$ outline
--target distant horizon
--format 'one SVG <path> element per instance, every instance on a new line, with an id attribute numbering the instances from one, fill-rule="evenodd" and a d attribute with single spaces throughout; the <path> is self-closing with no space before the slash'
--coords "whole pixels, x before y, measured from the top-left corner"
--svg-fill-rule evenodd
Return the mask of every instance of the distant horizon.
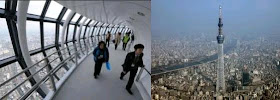
<path id="1" fill-rule="evenodd" d="M 195 1 L 191 0 L 187 1 L 183 0 L 176 0 L 171 2 L 170 0 L 152 0 L 152 6 L 153 8 L 151 13 L 152 21 L 151 19 L 152 29 L 151 28 L 152 34 L 160 34 L 183 33 L 188 33 L 192 32 L 197 33 L 203 32 L 212 33 L 218 33 L 218 9 L 220 3 L 216 0 L 210 1 L 205 1 L 197 0 Z M 224 33 L 233 32 L 242 34 L 247 33 L 253 34 L 254 33 L 280 33 L 280 13 L 276 13 L 280 8 L 280 0 L 268 0 L 270 1 L 262 0 L 247 1 L 241 0 L 232 0 L 230 1 L 222 1 L 223 12 L 223 21 L 224 25 L 223 30 Z"/>

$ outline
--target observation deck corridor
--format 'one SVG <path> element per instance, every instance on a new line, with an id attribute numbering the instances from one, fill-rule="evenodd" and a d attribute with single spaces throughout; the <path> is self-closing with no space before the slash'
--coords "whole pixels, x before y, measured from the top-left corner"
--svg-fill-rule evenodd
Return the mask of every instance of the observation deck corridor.
<path id="1" fill-rule="evenodd" d="M 111 65 L 111 70 L 107 70 L 105 64 L 103 64 L 100 75 L 96 80 L 93 75 L 95 63 L 93 59 L 93 55 L 91 54 L 84 59 L 84 60 L 70 76 L 65 82 L 55 95 L 53 99 L 54 100 L 142 100 L 142 98 L 136 86 L 135 87 L 136 80 L 134 83 L 131 89 L 133 93 L 133 95 L 131 95 L 126 91 L 125 87 L 128 81 L 129 75 L 129 73 L 125 76 L 123 80 L 120 80 L 120 74 L 122 70 L 122 66 L 121 66 L 124 61 L 127 52 L 122 50 L 122 44 L 119 45 L 117 50 L 114 49 L 114 45 L 110 44 L 109 50 L 110 56 L 109 61 Z"/>

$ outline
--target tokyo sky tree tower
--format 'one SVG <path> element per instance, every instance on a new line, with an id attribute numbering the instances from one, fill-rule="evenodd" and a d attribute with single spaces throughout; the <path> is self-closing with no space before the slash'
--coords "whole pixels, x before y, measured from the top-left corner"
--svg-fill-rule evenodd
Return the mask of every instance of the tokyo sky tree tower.
<path id="1" fill-rule="evenodd" d="M 216 91 L 218 95 L 220 95 L 224 93 L 225 91 L 225 84 L 224 69 L 224 60 L 223 45 L 224 37 L 222 31 L 223 24 L 222 21 L 222 8 L 220 4 L 219 9 L 219 20 L 218 27 L 219 27 L 218 29 L 219 33 L 217 37 L 218 47 L 218 63 L 217 72 L 217 76 Z"/>

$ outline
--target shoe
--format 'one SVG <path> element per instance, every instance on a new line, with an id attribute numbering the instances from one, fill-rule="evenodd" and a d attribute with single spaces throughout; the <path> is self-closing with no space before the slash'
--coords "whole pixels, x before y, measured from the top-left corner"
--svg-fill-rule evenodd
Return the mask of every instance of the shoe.
<path id="1" fill-rule="evenodd" d="M 126 88 L 127 92 L 132 95 L 133 95 L 132 91 L 130 89 Z"/>
<path id="2" fill-rule="evenodd" d="M 120 77 L 120 80 L 123 80 L 123 77 Z"/>
<path id="3" fill-rule="evenodd" d="M 94 78 L 97 79 L 98 78 L 97 75 L 94 75 Z"/>

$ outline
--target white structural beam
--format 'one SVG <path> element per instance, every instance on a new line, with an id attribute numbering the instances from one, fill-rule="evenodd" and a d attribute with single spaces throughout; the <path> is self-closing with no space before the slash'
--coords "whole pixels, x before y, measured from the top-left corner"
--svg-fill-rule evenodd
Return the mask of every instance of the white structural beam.
<path id="1" fill-rule="evenodd" d="M 18 35 L 21 51 L 24 59 L 28 67 L 32 66 L 33 64 L 32 59 L 31 61 L 31 57 L 29 53 L 27 42 L 26 30 L 26 26 L 27 12 L 29 4 L 30 1 L 28 0 L 23 0 L 25 1 L 20 0 L 18 3 L 18 12 L 17 21 L 18 31 Z M 49 91 L 46 86 L 45 84 L 44 84 L 39 87 L 46 93 L 50 92 Z M 34 75 L 33 77 L 35 80 L 37 82 L 41 80 L 38 75 L 39 74 Z M 29 70 L 31 74 L 34 74 L 36 72 L 35 67 L 34 67 Z"/>
<path id="2" fill-rule="evenodd" d="M 80 25 L 79 29 L 76 34 L 76 38 L 78 39 L 76 39 L 78 42 L 78 47 L 81 47 L 80 39 L 80 35 L 83 27 L 84 26 L 86 21 L 88 18 L 84 19 L 86 20 L 82 20 L 84 21 L 80 23 Z"/>
<path id="3" fill-rule="evenodd" d="M 65 41 L 66 37 L 67 37 L 65 33 L 66 33 L 66 30 L 70 21 L 71 18 L 74 14 L 73 10 L 72 12 L 71 10 L 67 17 L 65 23 L 63 25 L 62 33 L 60 34 L 61 36 L 60 35 L 61 41 L 61 50 L 63 50 L 62 53 L 63 55 L 65 52 L 66 49 L 64 49 L 65 47 Z M 64 54 L 63 56 L 63 58 L 66 58 Z"/>
<path id="4" fill-rule="evenodd" d="M 88 32 L 85 34 L 86 38 L 85 36 L 86 39 L 85 40 L 89 48 L 90 46 L 91 48 L 90 44 L 90 40 L 88 40 L 92 37 L 90 37 L 91 31 L 93 28 L 93 24 L 88 25 L 90 26 Z"/>

